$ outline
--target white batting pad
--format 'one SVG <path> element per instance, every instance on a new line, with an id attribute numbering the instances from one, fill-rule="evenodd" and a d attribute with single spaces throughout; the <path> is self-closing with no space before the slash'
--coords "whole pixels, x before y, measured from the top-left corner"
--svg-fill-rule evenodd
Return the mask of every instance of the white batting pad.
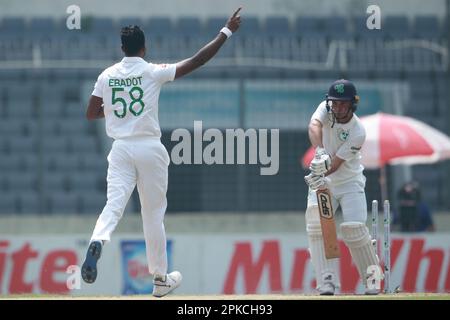
<path id="1" fill-rule="evenodd" d="M 335 286 L 340 287 L 339 279 L 337 275 L 337 263 L 338 259 L 326 259 L 325 254 L 322 233 L 320 222 L 318 206 L 312 206 L 307 208 L 305 216 L 306 222 L 306 228 L 308 236 L 309 247 L 309 251 L 314 269 L 318 288 L 323 284 L 323 276 L 325 273 L 329 273 L 333 274 L 336 281 Z"/>
<path id="2" fill-rule="evenodd" d="M 362 222 L 345 222 L 340 225 L 342 236 L 350 251 L 353 261 L 356 265 L 364 285 L 367 286 L 367 268 L 372 265 L 380 266 L 379 260 L 374 247 L 367 227 Z"/>

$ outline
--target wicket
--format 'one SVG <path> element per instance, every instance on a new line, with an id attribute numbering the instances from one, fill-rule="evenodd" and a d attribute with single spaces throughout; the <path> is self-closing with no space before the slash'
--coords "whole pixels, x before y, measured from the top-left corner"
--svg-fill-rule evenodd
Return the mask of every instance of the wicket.
<path id="1" fill-rule="evenodd" d="M 384 222 L 383 245 L 384 271 L 384 293 L 391 293 L 390 284 L 390 271 L 391 267 L 390 262 L 390 204 L 389 200 L 385 200 L 383 209 L 384 213 L 383 218 Z M 375 240 L 375 250 L 378 256 L 378 213 L 378 201 L 373 199 L 372 204 L 372 239 Z"/>

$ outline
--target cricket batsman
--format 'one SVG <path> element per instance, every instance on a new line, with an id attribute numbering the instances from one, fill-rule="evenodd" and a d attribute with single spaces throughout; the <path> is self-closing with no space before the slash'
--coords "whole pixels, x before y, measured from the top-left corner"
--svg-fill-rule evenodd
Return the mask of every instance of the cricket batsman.
<path id="1" fill-rule="evenodd" d="M 311 260 L 314 267 L 318 290 L 320 295 L 334 295 L 336 290 L 340 285 L 336 270 L 338 258 L 329 259 L 325 258 L 323 236 L 320 220 L 316 190 L 327 188 L 331 196 L 331 204 L 334 211 L 340 206 L 343 214 L 343 222 L 340 226 L 341 235 L 350 252 L 362 280 L 366 287 L 365 294 L 378 294 L 380 290 L 368 285 L 367 279 L 370 275 L 367 271 L 370 266 L 379 266 L 379 262 L 372 239 L 366 226 L 367 214 L 367 208 L 365 192 L 365 183 L 366 179 L 363 173 L 360 150 L 365 140 L 366 135 L 364 127 L 359 119 L 355 114 L 359 100 L 356 89 L 353 83 L 347 80 L 342 79 L 334 82 L 330 87 L 326 96 L 326 100 L 319 105 L 311 118 L 308 129 L 309 138 L 312 145 L 315 149 L 315 156 L 310 165 L 310 174 L 304 178 L 309 187 L 307 207 L 305 217 Z"/>
<path id="2" fill-rule="evenodd" d="M 88 283 L 93 283 L 97 276 L 97 262 L 101 255 L 103 245 L 108 242 L 120 219 L 132 192 L 136 186 L 139 194 L 149 272 L 153 277 L 153 295 L 157 297 L 165 296 L 179 286 L 182 280 L 181 272 L 175 271 L 168 273 L 165 228 L 163 222 L 167 205 L 166 193 L 168 185 L 168 168 L 170 160 L 168 153 L 160 140 L 161 134 L 158 117 L 158 101 L 162 85 L 188 74 L 208 62 L 240 26 L 240 7 L 232 15 L 214 39 L 198 51 L 194 56 L 173 64 L 158 64 L 148 63 L 143 59 L 146 53 L 145 38 L 143 31 L 137 26 L 124 27 L 121 31 L 121 40 L 124 59 L 103 71 L 98 78 L 91 96 L 87 109 L 88 120 L 105 118 L 106 133 L 115 140 L 108 156 L 107 189 L 107 202 L 96 223 L 81 271 L 83 280 Z"/>

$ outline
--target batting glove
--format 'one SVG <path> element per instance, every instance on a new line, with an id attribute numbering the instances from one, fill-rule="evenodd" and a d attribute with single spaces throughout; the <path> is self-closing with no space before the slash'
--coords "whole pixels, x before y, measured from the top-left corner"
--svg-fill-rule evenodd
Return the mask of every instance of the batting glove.
<path id="1" fill-rule="evenodd" d="M 323 155 L 327 154 L 326 150 L 324 149 L 326 148 L 320 147 L 316 147 L 315 152 L 315 157 L 321 157 Z"/>
<path id="2" fill-rule="evenodd" d="M 312 173 L 310 173 L 310 174 L 304 177 L 306 183 L 310 189 L 315 190 L 319 189 L 321 187 L 326 185 L 325 182 L 324 176 L 322 175 L 317 176 Z"/>
<path id="3" fill-rule="evenodd" d="M 331 157 L 327 154 L 323 154 L 325 155 L 320 156 L 320 158 L 315 157 L 311 162 L 309 168 L 313 174 L 318 176 L 323 175 L 331 168 Z"/>

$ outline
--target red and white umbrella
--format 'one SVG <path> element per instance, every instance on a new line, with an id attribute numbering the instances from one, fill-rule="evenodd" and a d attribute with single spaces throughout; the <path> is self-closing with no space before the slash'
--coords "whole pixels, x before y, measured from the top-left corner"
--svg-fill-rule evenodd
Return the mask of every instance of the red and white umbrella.
<path id="1" fill-rule="evenodd" d="M 382 113 L 377 113 L 373 115 L 362 117 L 361 120 L 366 130 L 366 140 L 361 151 L 362 155 L 362 163 L 364 167 L 370 169 L 381 168 L 388 164 L 404 164 L 409 165 L 418 164 L 433 163 L 450 158 L 450 138 L 445 134 L 424 123 L 413 118 Z M 303 157 L 302 163 L 305 168 L 308 167 L 314 155 L 314 151 L 311 147 Z"/>
<path id="2" fill-rule="evenodd" d="M 362 163 L 365 168 L 371 169 L 380 168 L 380 179 L 382 199 L 387 199 L 387 191 L 385 165 L 390 164 L 405 164 L 407 165 L 433 163 L 450 158 L 450 138 L 445 134 L 424 123 L 413 118 L 382 113 L 377 113 L 373 115 L 362 117 L 361 120 L 366 130 L 366 140 L 361 150 L 362 156 Z M 302 158 L 302 165 L 307 169 L 314 155 L 314 150 L 311 146 Z"/>

